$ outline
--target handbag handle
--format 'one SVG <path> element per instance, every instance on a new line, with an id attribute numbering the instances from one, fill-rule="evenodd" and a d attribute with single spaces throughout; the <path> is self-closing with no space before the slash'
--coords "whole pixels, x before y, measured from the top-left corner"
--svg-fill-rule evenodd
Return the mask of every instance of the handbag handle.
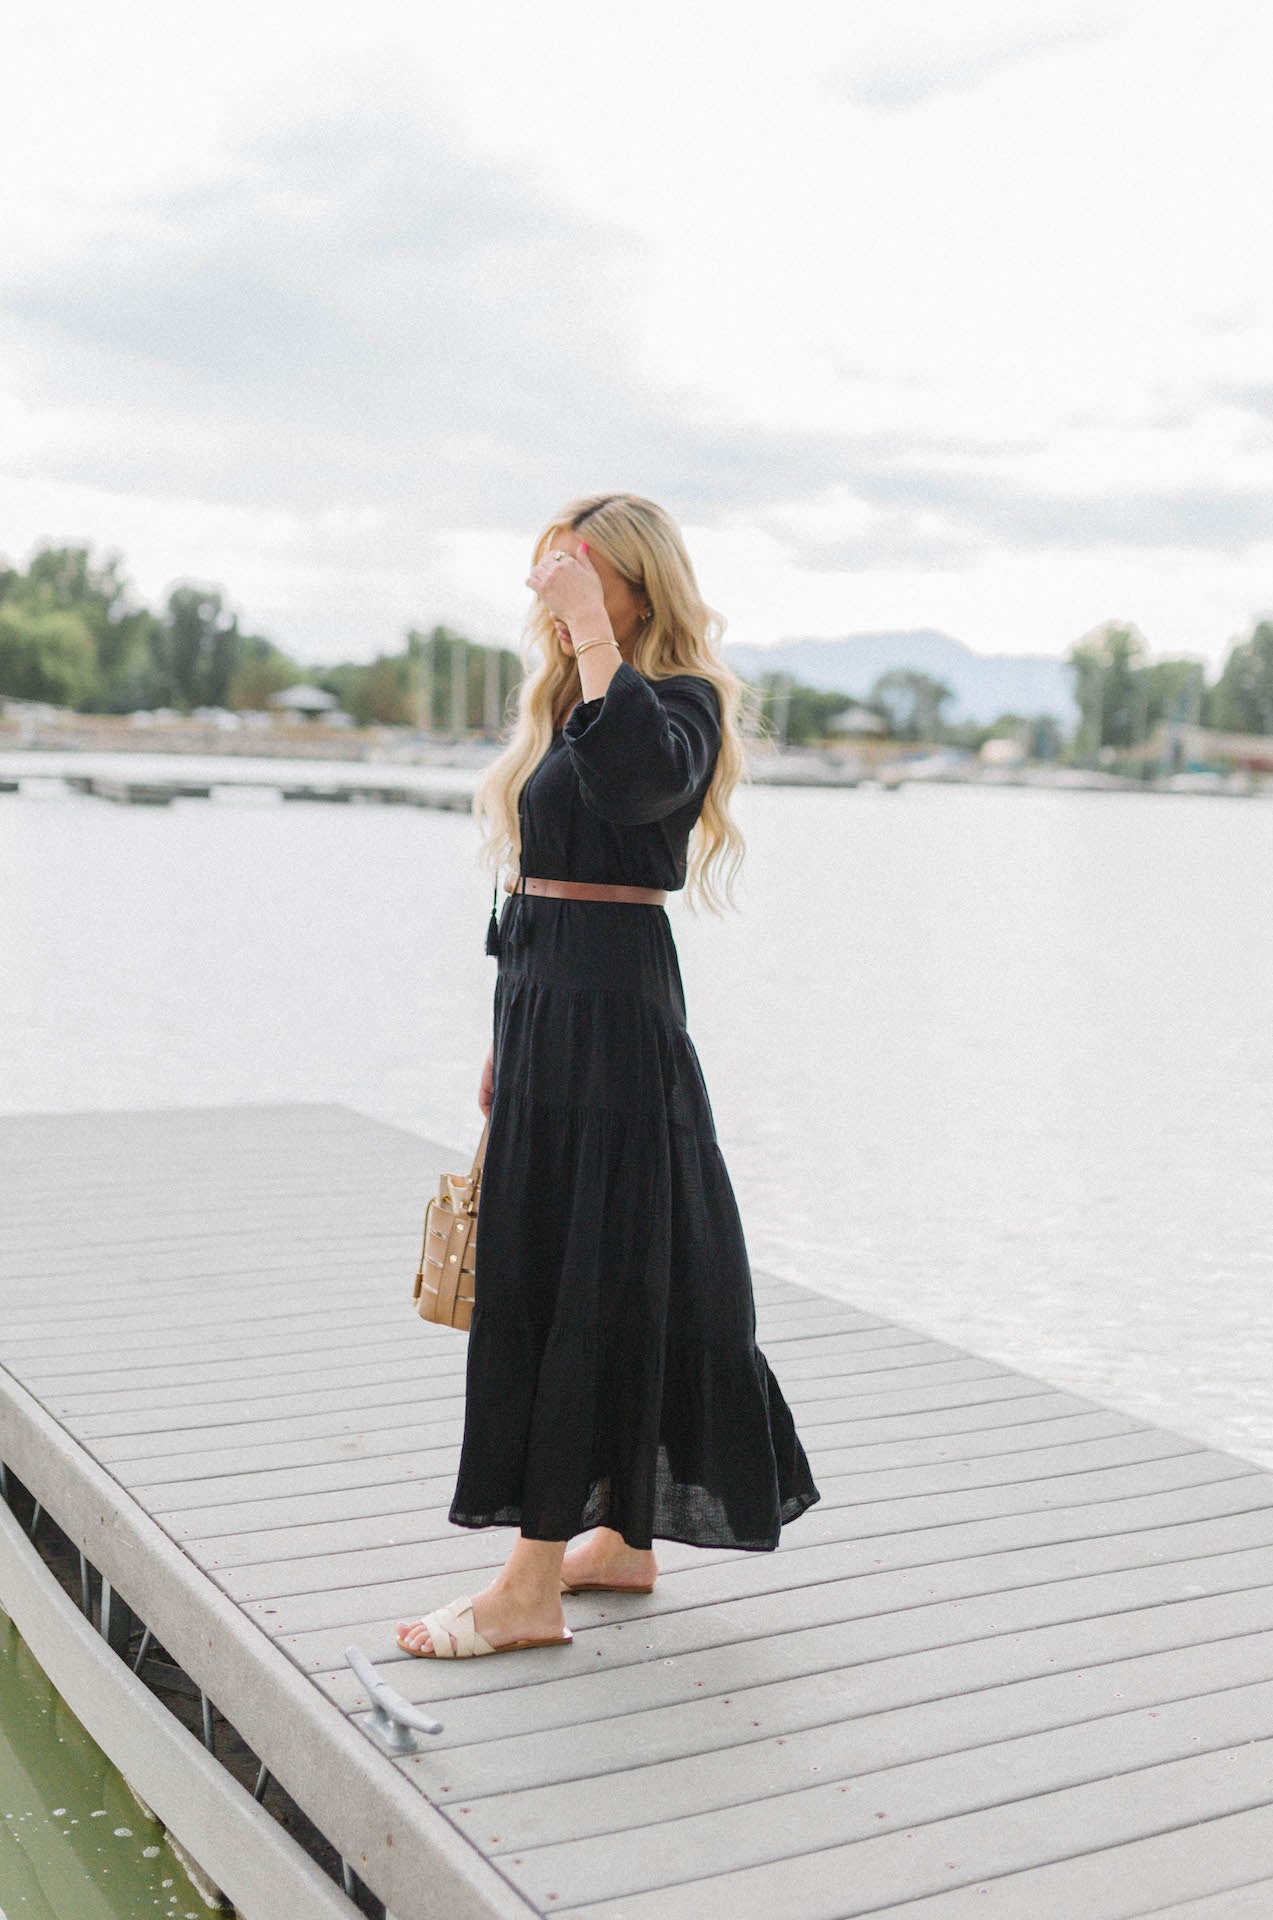
<path id="1" fill-rule="evenodd" d="M 487 1114 L 470 1173 L 470 1178 L 475 1190 L 480 1181 L 489 1130 L 489 1113 Z"/>
<path id="2" fill-rule="evenodd" d="M 482 1131 L 471 1169 L 467 1176 L 449 1175 L 443 1177 L 443 1192 L 450 1188 L 451 1204 L 467 1214 L 476 1216 L 480 1194 L 480 1182 L 489 1128 L 489 1114 Z"/>

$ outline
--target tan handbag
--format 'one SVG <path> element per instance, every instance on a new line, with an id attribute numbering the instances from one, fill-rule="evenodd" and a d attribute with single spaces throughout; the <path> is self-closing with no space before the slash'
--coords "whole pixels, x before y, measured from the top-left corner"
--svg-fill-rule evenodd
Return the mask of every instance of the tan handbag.
<path id="1" fill-rule="evenodd" d="M 421 1317 L 464 1331 L 469 1330 L 474 1299 L 477 1218 L 480 1195 L 480 1181 L 489 1128 L 488 1115 L 470 1172 L 466 1174 L 442 1174 L 437 1195 L 431 1198 L 426 1209 L 422 1250 L 412 1293 Z"/>

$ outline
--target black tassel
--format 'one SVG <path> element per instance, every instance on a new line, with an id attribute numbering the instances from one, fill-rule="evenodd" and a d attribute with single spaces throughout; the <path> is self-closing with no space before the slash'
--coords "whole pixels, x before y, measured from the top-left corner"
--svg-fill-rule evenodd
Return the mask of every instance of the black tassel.
<path id="1" fill-rule="evenodd" d="M 486 935 L 485 950 L 487 954 L 498 958 L 501 952 L 499 930 L 496 909 L 499 891 L 499 883 L 497 874 L 490 918 Z"/>

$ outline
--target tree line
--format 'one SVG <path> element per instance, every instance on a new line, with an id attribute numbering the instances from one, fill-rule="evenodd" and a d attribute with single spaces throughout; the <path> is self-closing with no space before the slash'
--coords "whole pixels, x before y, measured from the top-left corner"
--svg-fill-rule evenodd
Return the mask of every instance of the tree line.
<path id="1" fill-rule="evenodd" d="M 329 691 L 358 723 L 450 728 L 454 714 L 503 714 L 522 670 L 516 651 L 479 646 L 447 627 L 407 631 L 402 649 L 367 662 L 303 667 L 265 636 L 244 630 L 219 590 L 186 582 L 173 587 L 159 612 L 134 603 L 118 552 L 96 562 L 85 545 L 38 547 L 25 571 L 0 562 L 0 694 L 104 715 L 141 709 L 266 708 L 271 695 L 303 679 Z M 1152 659 L 1137 628 L 1112 621 L 1071 648 L 1067 657 L 1080 719 L 1069 749 L 1076 759 L 1138 746 L 1164 721 L 1187 721 L 1228 732 L 1273 735 L 1273 621 L 1264 621 L 1232 646 L 1214 681 L 1194 659 Z M 1033 757 L 1056 758 L 1064 745 L 1056 716 L 1003 714 L 992 726 L 952 723 L 946 715 L 956 696 L 946 683 L 912 669 L 898 668 L 880 676 L 860 704 L 877 713 L 892 738 L 976 745 L 994 733 L 1015 732 Z M 751 692 L 762 726 L 792 744 L 825 739 L 847 696 L 768 674 Z"/>
<path id="2" fill-rule="evenodd" d="M 408 632 L 402 650 L 364 662 L 304 667 L 265 636 L 244 630 L 219 590 L 193 584 L 174 586 L 159 612 L 134 604 L 117 553 L 95 563 L 87 547 L 48 545 L 36 551 L 25 572 L 0 562 L 0 694 L 90 713 L 117 714 L 141 710 L 264 709 L 272 695 L 303 680 L 331 692 L 358 724 L 447 725 L 453 709 L 452 681 L 457 671 L 466 679 L 462 710 L 482 713 L 491 651 L 444 627 Z M 522 669 L 516 652 L 500 649 L 496 689 L 498 704 L 516 684 Z"/>
<path id="3" fill-rule="evenodd" d="M 1188 723 L 1228 733 L 1273 736 L 1273 621 L 1262 620 L 1245 639 L 1233 643 L 1215 680 L 1208 680 L 1204 663 L 1191 659 L 1151 659 L 1143 636 L 1131 625 L 1111 621 L 1070 648 L 1066 657 L 1079 718 L 1067 746 L 1072 759 L 1095 758 L 1108 751 L 1132 750 L 1148 741 L 1161 723 Z M 1066 744 L 1055 715 L 1003 713 L 992 723 L 954 722 L 946 716 L 957 695 L 947 683 L 913 668 L 893 668 L 877 677 L 867 695 L 854 703 L 879 716 L 892 739 L 976 747 L 995 735 L 1016 735 L 1032 758 L 1057 758 Z M 780 731 L 789 743 L 824 738 L 846 699 L 842 693 L 807 687 L 781 674 L 766 674 L 760 687 L 765 715 L 781 712 Z"/>

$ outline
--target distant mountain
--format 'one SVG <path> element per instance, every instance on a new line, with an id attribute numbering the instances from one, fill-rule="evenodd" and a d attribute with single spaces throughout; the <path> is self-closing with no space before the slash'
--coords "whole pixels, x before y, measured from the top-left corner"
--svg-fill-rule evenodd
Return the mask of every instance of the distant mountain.
<path id="1" fill-rule="evenodd" d="M 1049 712 L 1068 728 L 1078 719 L 1069 670 L 1059 657 L 1013 654 L 980 655 L 961 642 L 935 629 L 853 634 L 839 639 L 790 639 L 768 647 L 725 643 L 724 654 L 731 668 L 750 681 L 767 672 L 788 672 L 803 684 L 860 698 L 867 696 L 876 677 L 893 668 L 913 668 L 948 684 L 956 697 L 943 714 L 948 720 L 990 723 L 1006 711 L 1031 716 Z"/>

